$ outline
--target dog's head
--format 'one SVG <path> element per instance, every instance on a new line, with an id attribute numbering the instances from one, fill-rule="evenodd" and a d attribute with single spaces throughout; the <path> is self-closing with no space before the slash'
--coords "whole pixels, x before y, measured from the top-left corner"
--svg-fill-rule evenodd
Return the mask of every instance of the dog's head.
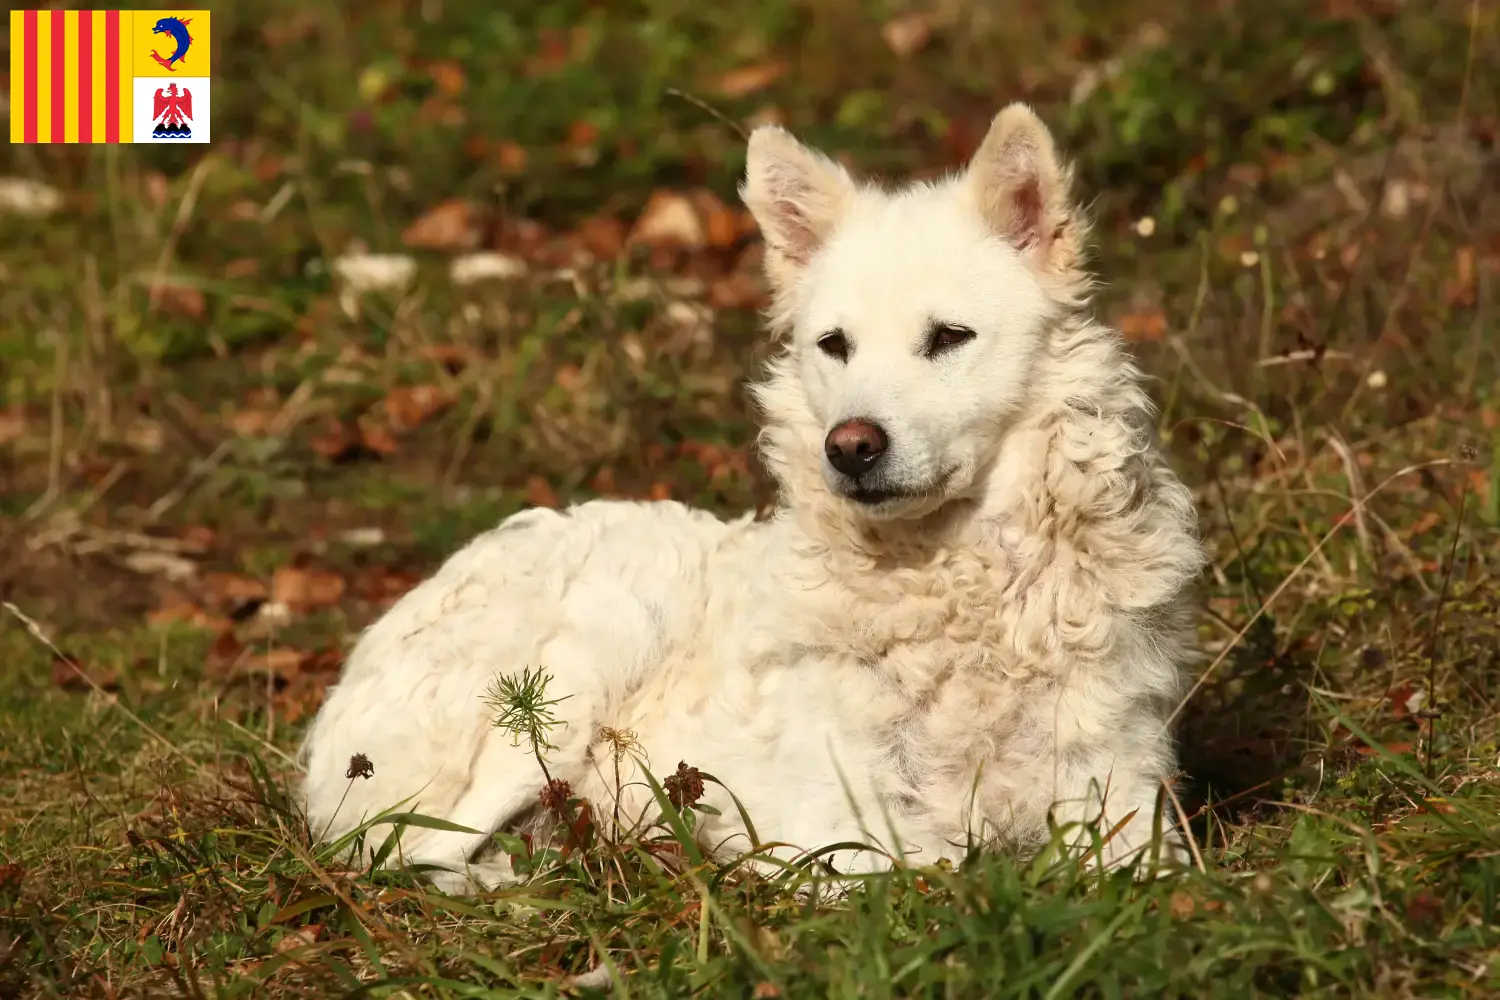
<path id="1" fill-rule="evenodd" d="M 1068 197 L 1068 176 L 1046 127 L 1030 108 L 1016 103 L 997 114 L 985 139 L 964 172 L 939 183 L 913 185 L 894 192 L 855 182 L 843 168 L 773 125 L 758 128 L 750 138 L 742 196 L 763 230 L 774 326 L 789 339 L 771 384 L 761 390 L 761 401 L 785 434 L 796 424 L 796 449 L 808 466 L 816 462 L 827 489 L 872 518 L 920 515 L 973 491 L 978 473 L 994 455 L 1008 422 L 1026 403 L 1032 371 L 1051 325 L 1086 294 L 1087 280 L 1081 269 L 1082 224 Z"/>

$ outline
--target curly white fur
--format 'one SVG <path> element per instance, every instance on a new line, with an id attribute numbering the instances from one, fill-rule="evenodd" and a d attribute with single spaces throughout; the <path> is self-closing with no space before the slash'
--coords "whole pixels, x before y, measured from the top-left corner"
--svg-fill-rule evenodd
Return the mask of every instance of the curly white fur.
<path id="1" fill-rule="evenodd" d="M 1030 110 L 1016 104 L 1001 112 L 969 169 L 948 181 L 890 192 L 855 182 L 844 170 L 773 127 L 752 135 L 744 196 L 766 234 L 772 327 L 785 343 L 757 392 L 765 417 L 761 448 L 783 496 L 770 522 L 724 521 L 673 503 L 588 502 L 564 512 L 526 511 L 476 539 L 363 634 L 306 738 L 306 802 L 313 830 L 335 836 L 411 795 L 410 808 L 480 830 L 479 835 L 409 828 L 401 856 L 496 883 L 505 867 L 483 855 L 492 831 L 526 822 L 543 780 L 529 753 L 493 727 L 481 696 L 495 675 L 545 668 L 565 724 L 547 766 L 604 813 L 644 814 L 653 805 L 628 758 L 620 788 L 600 729 L 633 730 L 658 777 L 682 760 L 713 774 L 740 798 L 762 838 L 812 850 L 844 840 L 880 844 L 885 851 L 840 857 L 846 871 L 959 858 L 973 842 L 1025 850 L 1049 837 L 1049 819 L 1119 828 L 1104 854 L 1114 864 L 1147 847 L 1174 755 L 1167 724 L 1190 652 L 1188 590 L 1202 563 L 1191 497 L 1159 456 L 1149 402 L 1116 334 L 1087 316 L 1089 282 L 1079 263 L 1085 234 L 1047 130 Z M 889 435 L 878 502 L 865 502 L 823 456 L 828 429 L 852 417 L 879 422 Z M 753 847 L 732 800 L 712 784 L 706 799 L 721 811 L 698 829 L 706 848 L 727 855 Z M 935 323 L 973 330 L 972 341 L 937 355 L 922 347 Z M 347 780 L 345 764 L 356 751 L 374 760 L 372 780 Z M 835 328 L 850 346 L 842 359 L 817 346 Z"/>

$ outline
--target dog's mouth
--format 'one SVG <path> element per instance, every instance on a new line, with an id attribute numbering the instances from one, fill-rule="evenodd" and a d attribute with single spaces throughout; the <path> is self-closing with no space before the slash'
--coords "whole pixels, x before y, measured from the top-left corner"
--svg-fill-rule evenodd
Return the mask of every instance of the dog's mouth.
<path id="1" fill-rule="evenodd" d="M 951 469 L 932 481 L 915 487 L 866 484 L 856 480 L 848 480 L 841 485 L 837 492 L 846 499 L 868 509 L 873 513 L 881 513 L 916 505 L 925 506 L 932 503 L 941 504 L 947 497 L 947 491 L 958 469 Z"/>

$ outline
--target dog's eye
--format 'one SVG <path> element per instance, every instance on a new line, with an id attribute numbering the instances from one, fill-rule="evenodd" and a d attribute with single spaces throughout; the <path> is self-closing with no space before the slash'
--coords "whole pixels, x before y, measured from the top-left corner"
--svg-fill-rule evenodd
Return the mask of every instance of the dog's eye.
<path id="1" fill-rule="evenodd" d="M 817 341 L 817 345 L 823 353 L 840 361 L 847 361 L 848 355 L 848 344 L 845 336 L 841 330 L 834 330 L 825 334 Z"/>
<path id="2" fill-rule="evenodd" d="M 974 331 L 965 327 L 949 324 L 935 324 L 931 330 L 926 353 L 929 358 L 948 349 L 956 347 L 971 340 L 975 337 Z"/>

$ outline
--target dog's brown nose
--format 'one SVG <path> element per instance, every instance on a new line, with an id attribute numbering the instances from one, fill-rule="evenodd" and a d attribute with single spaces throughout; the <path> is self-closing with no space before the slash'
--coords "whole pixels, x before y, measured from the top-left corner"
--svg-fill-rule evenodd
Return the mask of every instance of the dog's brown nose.
<path id="1" fill-rule="evenodd" d="M 825 453 L 832 467 L 850 478 L 856 478 L 870 471 L 878 462 L 887 449 L 887 438 L 882 428 L 872 422 L 861 419 L 852 419 L 838 425 L 831 430 L 825 440 Z"/>

